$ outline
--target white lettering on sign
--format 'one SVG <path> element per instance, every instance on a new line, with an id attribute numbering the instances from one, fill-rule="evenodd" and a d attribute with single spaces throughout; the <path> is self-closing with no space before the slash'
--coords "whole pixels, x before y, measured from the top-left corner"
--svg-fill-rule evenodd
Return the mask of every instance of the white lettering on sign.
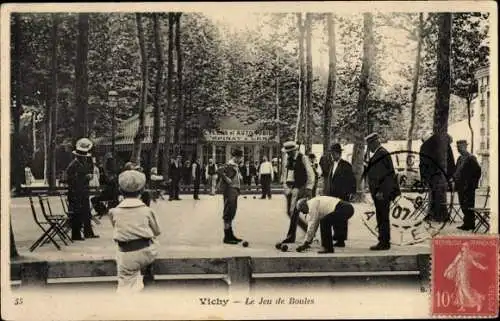
<path id="1" fill-rule="evenodd" d="M 267 130 L 260 131 L 254 130 L 206 130 L 204 132 L 204 136 L 207 141 L 253 141 L 251 142 L 260 141 L 265 142 L 276 139 L 278 138 L 274 138 L 271 132 Z"/>

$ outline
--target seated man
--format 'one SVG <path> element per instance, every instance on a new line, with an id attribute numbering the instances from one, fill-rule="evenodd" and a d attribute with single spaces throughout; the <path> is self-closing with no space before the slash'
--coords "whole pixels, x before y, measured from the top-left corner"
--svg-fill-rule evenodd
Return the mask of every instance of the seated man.
<path id="1" fill-rule="evenodd" d="M 348 220 L 352 217 L 354 211 L 353 207 L 350 203 L 335 197 L 325 196 L 318 196 L 309 200 L 301 199 L 297 202 L 297 210 L 308 215 L 307 219 L 308 223 L 308 227 L 303 244 L 296 248 L 297 252 L 301 252 L 309 248 L 312 242 L 318 228 L 320 225 L 321 240 L 321 244 L 324 250 L 317 252 L 321 254 L 328 253 L 334 253 L 332 232 L 332 228 L 338 225 L 347 225 Z"/>

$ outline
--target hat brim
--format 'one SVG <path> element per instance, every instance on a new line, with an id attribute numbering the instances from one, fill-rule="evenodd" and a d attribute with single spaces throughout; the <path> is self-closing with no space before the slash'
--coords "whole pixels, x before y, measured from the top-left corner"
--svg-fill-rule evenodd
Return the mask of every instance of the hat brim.
<path id="1" fill-rule="evenodd" d="M 284 152 L 289 152 L 298 150 L 300 148 L 297 146 L 289 148 L 282 148 L 281 151 Z"/>
<path id="2" fill-rule="evenodd" d="M 72 151 L 72 154 L 77 156 L 90 157 L 91 155 L 91 153 L 87 152 L 80 152 L 76 150 Z"/>

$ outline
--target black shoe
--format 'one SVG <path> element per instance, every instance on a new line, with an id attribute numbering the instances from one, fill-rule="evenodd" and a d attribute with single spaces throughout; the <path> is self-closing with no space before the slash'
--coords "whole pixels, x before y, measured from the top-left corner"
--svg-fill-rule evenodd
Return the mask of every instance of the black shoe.
<path id="1" fill-rule="evenodd" d="M 341 248 L 345 247 L 345 242 L 343 241 L 338 241 L 334 243 L 333 246 L 336 247 L 341 247 Z"/>
<path id="2" fill-rule="evenodd" d="M 267 197 L 264 196 L 260 197 L 260 199 L 267 199 L 265 198 Z"/>
<path id="3" fill-rule="evenodd" d="M 72 239 L 71 237 L 72 241 L 83 241 L 86 239 L 84 238 L 80 236 L 81 237 L 72 237 Z"/>
<path id="4" fill-rule="evenodd" d="M 324 249 L 317 252 L 319 254 L 323 254 L 334 253 L 334 249 L 333 248 L 331 249 Z"/>
<path id="5" fill-rule="evenodd" d="M 473 230 L 476 228 L 470 226 L 462 225 L 463 226 L 459 226 L 456 228 L 462 230 L 466 231 Z"/>
<path id="6" fill-rule="evenodd" d="M 390 248 L 390 244 L 378 243 L 377 245 L 370 247 L 370 250 L 375 251 L 389 250 Z"/>
<path id="7" fill-rule="evenodd" d="M 200 200 L 200 198 L 198 197 L 194 197 L 194 200 Z"/>
<path id="8" fill-rule="evenodd" d="M 228 239 L 224 238 L 223 241 L 223 243 L 228 244 L 230 244 L 234 245 L 240 243 L 237 241 L 232 239 Z"/>
<path id="9" fill-rule="evenodd" d="M 182 200 L 180 198 L 176 198 L 173 200 L 178 200 L 176 201 Z"/>
<path id="10" fill-rule="evenodd" d="M 87 235 L 84 237 L 88 239 L 91 238 L 100 238 L 100 236 L 95 234 L 91 234 L 93 235 Z"/>
<path id="11" fill-rule="evenodd" d="M 280 243 L 285 244 L 295 243 L 295 239 L 289 238 L 287 238 Z"/>
<path id="12" fill-rule="evenodd" d="M 233 228 L 229 229 L 229 236 L 234 240 L 238 242 L 240 242 L 243 240 L 235 236 L 233 230 L 231 229 Z"/>
<path id="13" fill-rule="evenodd" d="M 226 229 L 225 228 L 224 233 L 223 243 L 228 244 L 238 244 L 239 242 L 238 240 L 234 238 L 234 235 L 232 235 L 232 231 L 230 229 Z"/>
<path id="14" fill-rule="evenodd" d="M 168 201 L 173 201 L 174 199 L 173 198 L 169 198 Z"/>

